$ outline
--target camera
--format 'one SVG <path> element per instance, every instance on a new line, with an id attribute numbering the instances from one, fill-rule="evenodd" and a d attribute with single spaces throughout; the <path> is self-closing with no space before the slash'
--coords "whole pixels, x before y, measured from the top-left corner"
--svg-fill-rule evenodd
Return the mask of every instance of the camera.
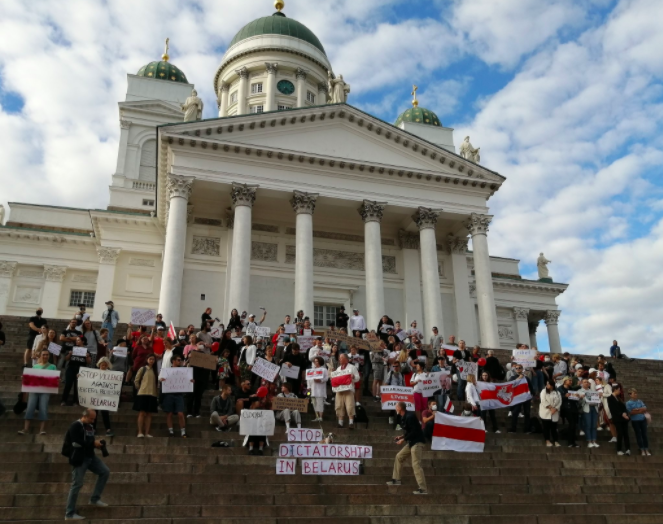
<path id="1" fill-rule="evenodd" d="M 109 453 L 107 449 L 106 442 L 105 440 L 100 440 L 101 446 L 100 451 L 101 449 L 102 455 L 105 458 L 109 456 Z"/>

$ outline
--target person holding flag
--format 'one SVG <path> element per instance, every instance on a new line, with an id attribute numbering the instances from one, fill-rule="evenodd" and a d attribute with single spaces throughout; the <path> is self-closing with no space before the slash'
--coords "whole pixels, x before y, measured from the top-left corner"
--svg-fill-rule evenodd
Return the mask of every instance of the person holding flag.
<path id="1" fill-rule="evenodd" d="M 331 375 L 331 380 L 332 390 L 335 395 L 335 408 L 338 420 L 338 427 L 343 429 L 344 419 L 346 412 L 349 420 L 349 429 L 354 429 L 355 404 L 354 397 L 354 384 L 359 383 L 361 379 L 356 367 L 350 363 L 347 353 L 339 355 L 339 367 Z"/>

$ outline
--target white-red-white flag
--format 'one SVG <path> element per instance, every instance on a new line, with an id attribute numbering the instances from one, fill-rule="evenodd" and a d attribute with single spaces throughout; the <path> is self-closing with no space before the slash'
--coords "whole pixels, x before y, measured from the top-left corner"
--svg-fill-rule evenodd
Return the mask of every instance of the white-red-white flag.
<path id="1" fill-rule="evenodd" d="M 448 450 L 462 452 L 483 452 L 485 443 L 485 437 L 486 433 L 484 424 L 480 417 L 463 417 L 450 415 L 438 412 L 435 415 L 435 420 L 431 450 Z"/>
<path id="2" fill-rule="evenodd" d="M 532 398 L 527 380 L 525 377 L 506 383 L 495 383 L 477 382 L 477 387 L 480 397 L 480 406 L 482 410 L 488 410 L 514 406 L 521 403 L 528 401 Z"/>
<path id="3" fill-rule="evenodd" d="M 60 371 L 56 370 L 49 370 L 34 368 L 24 368 L 22 376 L 22 387 L 21 391 L 25 393 L 36 393 L 57 394 L 60 381 Z"/>
<path id="4" fill-rule="evenodd" d="M 449 397 L 447 397 L 444 405 L 443 410 L 448 413 L 453 413 L 455 408 Z"/>
<path id="5" fill-rule="evenodd" d="M 172 322 L 171 321 L 170 326 L 168 332 L 168 336 L 171 340 L 175 341 L 177 338 L 177 334 Z"/>

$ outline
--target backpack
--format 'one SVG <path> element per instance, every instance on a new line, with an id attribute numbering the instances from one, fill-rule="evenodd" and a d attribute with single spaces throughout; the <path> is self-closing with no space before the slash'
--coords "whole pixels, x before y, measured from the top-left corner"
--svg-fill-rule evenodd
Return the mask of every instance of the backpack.
<path id="1" fill-rule="evenodd" d="M 65 435 L 64 441 L 62 447 L 61 453 L 64 457 L 70 458 L 72 453 L 73 448 L 69 429 L 68 429 Z"/>
<path id="2" fill-rule="evenodd" d="M 365 423 L 367 428 L 368 428 L 369 419 L 368 418 L 365 408 L 361 405 L 357 406 L 355 406 L 355 416 L 354 421 L 357 423 Z"/>
<path id="3" fill-rule="evenodd" d="M 28 403 L 23 400 L 23 393 L 18 393 L 18 399 L 16 403 L 13 407 L 13 412 L 17 415 L 19 415 L 23 413 L 27 408 L 27 404 Z"/>

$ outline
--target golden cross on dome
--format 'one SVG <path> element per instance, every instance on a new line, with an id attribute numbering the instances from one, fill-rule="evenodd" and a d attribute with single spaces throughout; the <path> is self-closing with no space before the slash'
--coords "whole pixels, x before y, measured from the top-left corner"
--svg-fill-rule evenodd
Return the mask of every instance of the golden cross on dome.
<path id="1" fill-rule="evenodd" d="M 411 94 L 413 97 L 412 103 L 413 107 L 417 107 L 418 106 L 418 102 L 416 93 L 418 89 L 418 86 L 414 85 L 413 86 L 413 90 Z"/>
<path id="2" fill-rule="evenodd" d="M 166 38 L 165 41 L 165 47 L 164 52 L 162 56 L 162 60 L 167 62 L 169 59 L 168 50 L 169 52 L 169 38 Z"/>

